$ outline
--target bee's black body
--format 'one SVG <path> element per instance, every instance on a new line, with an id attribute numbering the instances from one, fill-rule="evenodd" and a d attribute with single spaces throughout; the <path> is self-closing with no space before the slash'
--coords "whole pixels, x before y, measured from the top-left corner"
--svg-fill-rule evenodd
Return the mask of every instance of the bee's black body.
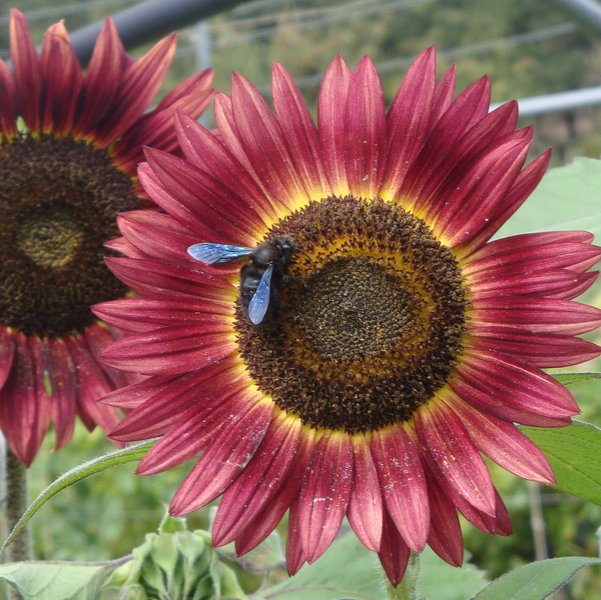
<path id="1" fill-rule="evenodd" d="M 269 315 L 279 309 L 279 285 L 286 282 L 288 278 L 287 272 L 289 266 L 292 262 L 292 255 L 295 249 L 294 241 L 288 236 L 280 236 L 260 244 L 252 251 L 250 263 L 243 266 L 240 271 L 240 300 L 243 307 L 248 310 L 249 305 L 256 291 L 267 268 L 272 265 L 273 271 L 269 302 Z"/>

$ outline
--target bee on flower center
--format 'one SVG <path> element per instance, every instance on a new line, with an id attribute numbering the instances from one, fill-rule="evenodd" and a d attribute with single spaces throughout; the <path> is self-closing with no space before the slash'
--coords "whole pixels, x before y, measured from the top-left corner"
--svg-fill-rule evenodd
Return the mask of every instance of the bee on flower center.
<path id="1" fill-rule="evenodd" d="M 241 267 L 240 274 L 240 301 L 247 313 L 249 319 L 255 326 L 263 323 L 269 316 L 279 308 L 279 285 L 289 282 L 288 269 L 293 260 L 293 253 L 297 249 L 294 240 L 289 236 L 283 235 L 261 243 L 254 248 L 206 242 L 192 245 L 187 250 L 189 255 L 195 259 L 207 265 L 226 263 L 244 257 L 250 257 L 250 262 Z"/>

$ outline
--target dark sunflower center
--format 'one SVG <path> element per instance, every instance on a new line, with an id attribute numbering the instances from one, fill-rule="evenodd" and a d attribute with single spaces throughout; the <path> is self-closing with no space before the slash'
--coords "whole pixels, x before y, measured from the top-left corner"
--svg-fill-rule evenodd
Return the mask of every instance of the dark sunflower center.
<path id="1" fill-rule="evenodd" d="M 85 142 L 66 138 L 60 139 L 44 134 L 37 137 L 24 136 L 0 142 L 0 323 L 30 335 L 45 337 L 59 337 L 71 332 L 83 330 L 93 319 L 89 306 L 97 302 L 121 297 L 127 289 L 104 267 L 103 258 L 108 253 L 102 245 L 117 234 L 115 219 L 118 212 L 130 210 L 139 206 L 131 178 L 116 168 L 107 152 Z"/>
<path id="2" fill-rule="evenodd" d="M 251 325 L 243 312 L 239 312 L 237 327 L 242 355 L 255 382 L 282 409 L 293 413 L 310 426 L 357 432 L 377 429 L 392 423 L 406 421 L 445 384 L 462 350 L 462 340 L 466 330 L 468 304 L 459 266 L 450 251 L 441 244 L 422 221 L 397 206 L 378 199 L 368 201 L 348 197 L 327 199 L 312 203 L 273 226 L 266 239 L 290 234 L 298 247 L 289 270 L 290 281 L 278 282 L 278 302 L 266 323 L 258 327 Z"/>
<path id="3" fill-rule="evenodd" d="M 399 284 L 398 278 L 388 272 L 381 266 L 365 257 L 348 257 L 333 260 L 325 265 L 320 271 L 306 280 L 299 293 L 295 318 L 305 334 L 305 339 L 322 358 L 330 360 L 345 360 L 376 356 L 392 348 L 405 335 L 412 330 L 413 323 L 419 314 L 414 305 L 415 297 Z"/>
<path id="4" fill-rule="evenodd" d="M 67 204 L 59 203 L 53 205 L 44 205 L 36 207 L 23 215 L 15 231 L 16 249 L 37 265 L 47 267 L 62 267 L 71 262 L 83 240 L 84 234 L 82 224 L 78 222 L 76 216 Z"/>

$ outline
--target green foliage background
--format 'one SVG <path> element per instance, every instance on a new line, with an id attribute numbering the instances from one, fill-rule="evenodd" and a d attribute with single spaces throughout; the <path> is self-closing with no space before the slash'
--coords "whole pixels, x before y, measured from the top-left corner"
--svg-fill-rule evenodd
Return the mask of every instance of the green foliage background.
<path id="1" fill-rule="evenodd" d="M 381 70 L 387 100 L 391 100 L 409 61 L 426 46 L 434 43 L 439 51 L 439 72 L 457 61 L 459 90 L 486 72 L 493 80 L 493 102 L 601 84 L 601 34 L 550 0 L 328 0 L 256 0 L 209 21 L 211 54 L 203 58 L 216 68 L 216 88 L 228 91 L 231 70 L 240 71 L 268 94 L 271 62 L 279 59 L 298 79 L 309 104 L 314 105 L 320 74 L 338 52 L 353 65 L 365 52 L 372 56 Z M 101 474 L 59 494 L 37 514 L 33 522 L 36 558 L 96 561 L 120 557 L 142 542 L 146 532 L 156 529 L 169 500 L 187 470 L 187 466 L 147 478 L 133 477 L 134 466 L 128 465 Z M 466 545 L 475 563 L 494 577 L 533 558 L 527 484 L 493 466 L 495 480 L 509 508 L 514 523 L 514 535 L 494 540 L 471 526 L 465 526 Z M 551 555 L 599 555 L 595 532 L 601 521 L 601 508 L 543 489 L 542 496 Z M 601 153 L 601 108 L 590 108 L 571 113 L 558 113 L 529 120 L 535 125 L 534 153 L 553 145 L 555 165 L 569 162 L 576 155 L 598 157 Z M 79 425 L 71 445 L 54 454 L 50 435 L 30 471 L 32 497 L 64 471 L 111 448 L 101 432 L 88 433 Z M 130 0 L 90 0 L 57 7 L 55 0 L 14 1 L 16 7 L 29 14 L 30 26 L 38 42 L 47 26 L 64 16 L 70 30 L 104 17 L 135 3 Z M 179 33 L 179 50 L 165 86 L 169 87 L 198 68 L 196 41 L 200 29 L 193 25 Z M 601 424 L 601 382 L 586 382 L 573 387 L 582 408 L 582 419 Z M 590 591 L 601 588 L 599 572 L 590 569 L 581 571 L 566 593 L 565 600 L 590 598 Z M 0 51 L 6 59 L 8 45 L 7 4 L 0 7 Z M 209 513 L 205 510 L 190 516 L 191 528 L 206 526 Z M 587 301 L 601 305 L 599 286 Z M 525 34 L 538 31 L 539 41 L 526 41 Z M 534 218 L 528 228 L 538 229 Z M 144 47 L 130 50 L 139 55 Z"/>

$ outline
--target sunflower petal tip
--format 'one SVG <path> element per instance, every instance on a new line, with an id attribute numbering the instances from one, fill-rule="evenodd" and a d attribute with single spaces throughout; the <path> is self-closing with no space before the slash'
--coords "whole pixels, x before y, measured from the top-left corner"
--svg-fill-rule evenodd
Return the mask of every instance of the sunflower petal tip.
<path id="1" fill-rule="evenodd" d="M 17 8 L 12 7 L 9 12 L 11 19 L 18 19 L 24 21 L 26 20 L 24 13 Z"/>

